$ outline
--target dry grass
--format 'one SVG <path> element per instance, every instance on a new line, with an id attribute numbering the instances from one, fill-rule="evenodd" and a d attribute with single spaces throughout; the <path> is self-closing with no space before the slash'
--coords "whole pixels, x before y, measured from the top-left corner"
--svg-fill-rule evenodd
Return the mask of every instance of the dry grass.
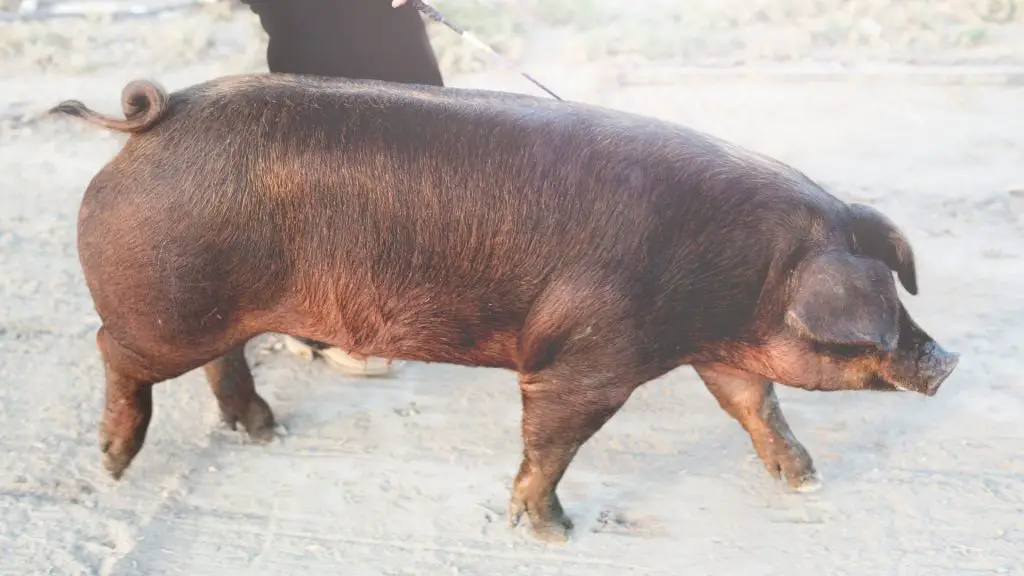
<path id="1" fill-rule="evenodd" d="M 151 18 L 138 18 L 115 20 L 105 17 L 67 18 L 50 20 L 0 23 L 0 65 L 12 72 L 54 72 L 86 74 L 102 69 L 142 65 L 157 72 L 194 62 L 228 58 L 236 60 L 244 70 L 263 63 L 265 40 L 257 18 L 247 10 L 236 10 L 226 3 L 207 6 L 188 13 L 170 13 Z"/>

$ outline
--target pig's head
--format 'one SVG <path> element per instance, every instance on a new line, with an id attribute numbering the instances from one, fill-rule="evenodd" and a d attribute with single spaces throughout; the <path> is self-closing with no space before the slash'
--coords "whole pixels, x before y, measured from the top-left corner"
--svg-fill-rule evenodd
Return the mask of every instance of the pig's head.
<path id="1" fill-rule="evenodd" d="M 901 390 L 933 395 L 958 364 L 959 355 L 945 350 L 915 323 L 899 300 L 892 272 L 896 272 L 903 286 L 913 295 L 917 292 L 915 266 L 909 242 L 890 221 L 872 208 L 855 204 L 850 207 L 848 223 L 852 239 L 852 250 L 846 246 L 835 246 L 810 254 L 796 269 L 790 280 L 783 325 L 763 348 L 760 361 L 770 374 L 765 375 L 783 384 L 814 390 Z"/>

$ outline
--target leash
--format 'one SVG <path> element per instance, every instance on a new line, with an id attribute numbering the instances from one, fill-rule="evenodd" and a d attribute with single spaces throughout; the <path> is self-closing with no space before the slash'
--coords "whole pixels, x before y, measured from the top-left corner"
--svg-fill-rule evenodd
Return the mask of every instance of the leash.
<path id="1" fill-rule="evenodd" d="M 408 2 L 418 11 L 429 18 L 446 26 L 482 50 L 491 54 L 535 85 L 554 98 L 561 101 L 560 97 L 526 72 L 518 67 L 508 59 L 504 57 L 469 31 L 462 28 L 453 23 L 425 0 L 393 0 L 392 6 L 397 7 Z"/>

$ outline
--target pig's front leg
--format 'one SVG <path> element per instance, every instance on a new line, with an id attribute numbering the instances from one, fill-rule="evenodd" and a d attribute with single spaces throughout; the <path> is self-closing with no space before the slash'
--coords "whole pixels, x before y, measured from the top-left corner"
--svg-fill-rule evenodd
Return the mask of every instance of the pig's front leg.
<path id="1" fill-rule="evenodd" d="M 800 492 L 809 492 L 818 489 L 822 482 L 806 449 L 796 440 L 781 411 L 772 382 L 756 375 L 718 364 L 703 364 L 693 366 L 722 408 L 740 423 L 748 433 L 757 453 L 769 472 L 777 479 L 784 478 L 789 486 Z"/>

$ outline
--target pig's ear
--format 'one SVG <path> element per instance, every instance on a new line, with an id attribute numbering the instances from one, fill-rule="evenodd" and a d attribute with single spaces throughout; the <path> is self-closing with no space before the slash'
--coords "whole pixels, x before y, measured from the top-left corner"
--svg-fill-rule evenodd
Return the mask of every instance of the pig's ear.
<path id="1" fill-rule="evenodd" d="M 914 295 L 918 293 L 914 255 L 908 240 L 892 221 L 875 209 L 863 204 L 849 203 L 852 230 L 858 249 L 862 254 L 883 261 L 892 271 L 896 272 L 901 283 L 910 294 Z"/>
<path id="2" fill-rule="evenodd" d="M 828 344 L 865 345 L 887 350 L 895 347 L 899 334 L 899 303 L 891 272 L 882 264 L 876 260 L 839 253 L 827 253 L 811 258 L 798 273 L 785 322 L 808 340 Z"/>

